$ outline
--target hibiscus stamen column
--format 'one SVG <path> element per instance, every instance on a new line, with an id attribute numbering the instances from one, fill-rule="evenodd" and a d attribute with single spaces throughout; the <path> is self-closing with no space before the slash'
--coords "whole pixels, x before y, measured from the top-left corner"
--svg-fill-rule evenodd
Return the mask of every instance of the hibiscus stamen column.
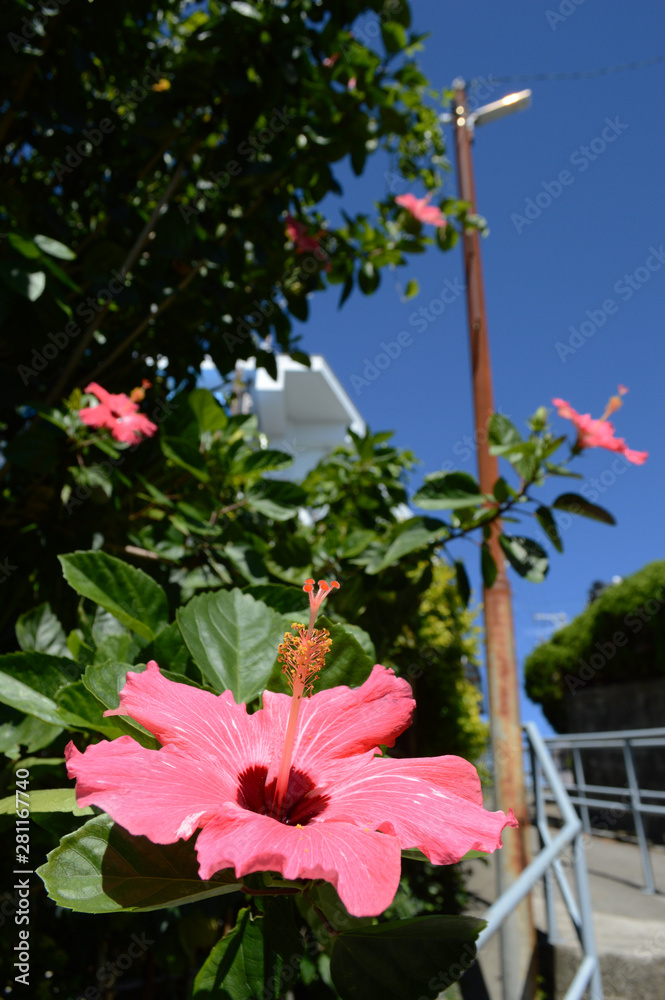
<path id="1" fill-rule="evenodd" d="M 318 582 L 318 590 L 314 592 L 314 579 L 308 579 L 302 589 L 309 594 L 310 612 L 308 627 L 295 623 L 296 634 L 286 632 L 284 642 L 280 644 L 278 658 L 282 664 L 282 669 L 292 690 L 292 696 L 280 766 L 277 778 L 271 814 L 279 819 L 288 787 L 299 712 L 302 699 L 311 694 L 314 681 L 325 662 L 325 657 L 330 648 L 331 640 L 327 629 L 314 629 L 319 608 L 332 589 L 339 588 L 339 583 L 333 580 L 330 584 L 322 580 Z"/>

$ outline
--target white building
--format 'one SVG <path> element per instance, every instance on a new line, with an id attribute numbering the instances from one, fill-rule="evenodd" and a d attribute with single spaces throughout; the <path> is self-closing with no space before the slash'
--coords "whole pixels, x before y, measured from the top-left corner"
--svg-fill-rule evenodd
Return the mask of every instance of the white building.
<path id="1" fill-rule="evenodd" d="M 349 439 L 347 429 L 351 428 L 356 434 L 365 435 L 366 429 L 365 422 L 335 374 L 321 355 L 311 355 L 309 368 L 286 355 L 277 355 L 277 380 L 273 380 L 263 368 L 257 370 L 253 359 L 238 362 L 237 377 L 245 384 L 246 394 L 242 402 L 242 412 L 253 412 L 257 414 L 260 431 L 266 435 L 272 447 L 288 452 L 294 459 L 294 465 L 286 472 L 287 478 L 300 479 L 322 458 Z M 210 380 L 206 376 L 203 385 Z"/>

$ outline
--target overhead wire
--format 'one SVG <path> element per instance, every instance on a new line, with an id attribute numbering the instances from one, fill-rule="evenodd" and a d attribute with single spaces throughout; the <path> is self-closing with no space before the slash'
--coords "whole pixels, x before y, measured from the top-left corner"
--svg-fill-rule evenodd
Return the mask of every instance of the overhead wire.
<path id="1" fill-rule="evenodd" d="M 638 60 L 632 62 L 593 70 L 569 72 L 524 74 L 499 77 L 490 74 L 491 81 L 497 83 L 520 83 L 555 80 L 557 81 L 587 79 L 635 70 L 665 62 L 665 53 L 654 57 Z"/>

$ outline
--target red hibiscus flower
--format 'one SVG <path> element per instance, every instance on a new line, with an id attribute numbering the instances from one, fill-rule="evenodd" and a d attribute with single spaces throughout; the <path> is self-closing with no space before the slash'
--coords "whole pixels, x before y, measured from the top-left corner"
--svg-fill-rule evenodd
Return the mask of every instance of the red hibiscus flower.
<path id="1" fill-rule="evenodd" d="M 423 198 L 419 199 L 412 193 L 408 193 L 404 195 L 400 195 L 395 198 L 396 203 L 407 210 L 412 216 L 421 222 L 431 224 L 437 227 L 442 227 L 446 225 L 446 219 L 439 208 L 428 204 L 432 194 L 430 194 Z"/>
<path id="2" fill-rule="evenodd" d="M 365 683 L 355 690 L 341 685 L 306 697 L 330 644 L 328 632 L 312 628 L 316 612 L 330 588 L 324 581 L 313 595 L 313 581 L 307 581 L 311 603 L 310 626 L 287 636 L 279 651 L 294 697 L 265 691 L 262 709 L 250 715 L 228 690 L 219 696 L 165 679 L 153 660 L 143 673 L 128 673 L 118 708 L 104 714 L 130 716 L 155 735 L 163 747 L 148 750 L 128 736 L 91 745 L 81 754 L 71 742 L 66 751 L 69 777 L 76 778 L 78 805 L 96 804 L 133 835 L 144 835 L 156 843 L 172 843 L 201 829 L 196 842 L 200 877 L 206 879 L 220 869 L 233 868 L 238 878 L 257 871 L 279 872 L 287 879 L 322 879 L 332 883 L 351 915 L 370 916 L 381 914 L 393 899 L 399 884 L 402 848 L 418 848 L 435 864 L 453 864 L 470 850 L 492 851 L 501 845 L 502 828 L 517 825 L 513 815 L 484 810 L 478 775 L 471 764 L 456 756 L 416 759 L 394 759 L 382 756 L 378 746 L 391 745 L 410 723 L 414 705 L 409 684 L 378 664 Z"/>
<path id="3" fill-rule="evenodd" d="M 151 384 L 144 379 L 142 387 L 132 390 L 130 396 L 123 394 L 112 394 L 95 382 L 90 383 L 85 389 L 86 393 L 94 394 L 100 402 L 97 406 L 79 409 L 79 417 L 88 427 L 108 429 L 117 441 L 132 444 L 136 443 L 144 437 L 150 437 L 158 430 L 157 425 L 153 423 L 143 414 L 139 412 L 138 401 L 145 397 L 145 388 Z"/>
<path id="4" fill-rule="evenodd" d="M 618 388 L 619 394 L 611 397 L 601 418 L 594 419 L 588 414 L 581 414 L 574 410 L 567 401 L 556 397 L 551 401 L 557 408 L 559 415 L 572 421 L 577 430 L 578 435 L 575 447 L 578 451 L 588 447 L 601 447 L 623 454 L 628 461 L 637 464 L 643 464 L 648 456 L 648 452 L 641 452 L 628 448 L 624 440 L 615 436 L 614 426 L 606 419 L 622 405 L 621 397 L 629 391 L 621 384 Z"/>

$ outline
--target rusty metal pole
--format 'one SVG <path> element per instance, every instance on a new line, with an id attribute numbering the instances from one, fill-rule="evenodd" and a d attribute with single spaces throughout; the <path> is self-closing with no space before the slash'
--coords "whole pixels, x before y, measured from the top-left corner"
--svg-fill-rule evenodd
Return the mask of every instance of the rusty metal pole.
<path id="1" fill-rule="evenodd" d="M 499 543 L 500 525 L 494 521 L 488 545 L 497 567 L 496 581 L 491 588 L 483 587 L 483 593 L 492 754 L 497 808 L 506 812 L 512 807 L 520 825 L 518 830 L 504 830 L 504 848 L 496 854 L 499 894 L 512 884 L 528 864 L 528 815 L 524 782 L 517 662 L 515 654 L 511 596 L 503 552 Z M 464 234 L 463 241 L 472 368 L 475 421 L 480 489 L 490 495 L 499 476 L 498 459 L 489 453 L 487 426 L 494 409 L 479 232 L 473 229 Z M 528 899 L 504 925 L 501 941 L 503 1000 L 519 1000 L 531 996 L 535 977 L 533 967 L 536 938 Z M 471 147 L 472 129 L 469 123 L 465 87 L 463 81 L 455 81 L 454 120 L 460 199 L 470 203 L 472 213 L 477 211 Z"/>

